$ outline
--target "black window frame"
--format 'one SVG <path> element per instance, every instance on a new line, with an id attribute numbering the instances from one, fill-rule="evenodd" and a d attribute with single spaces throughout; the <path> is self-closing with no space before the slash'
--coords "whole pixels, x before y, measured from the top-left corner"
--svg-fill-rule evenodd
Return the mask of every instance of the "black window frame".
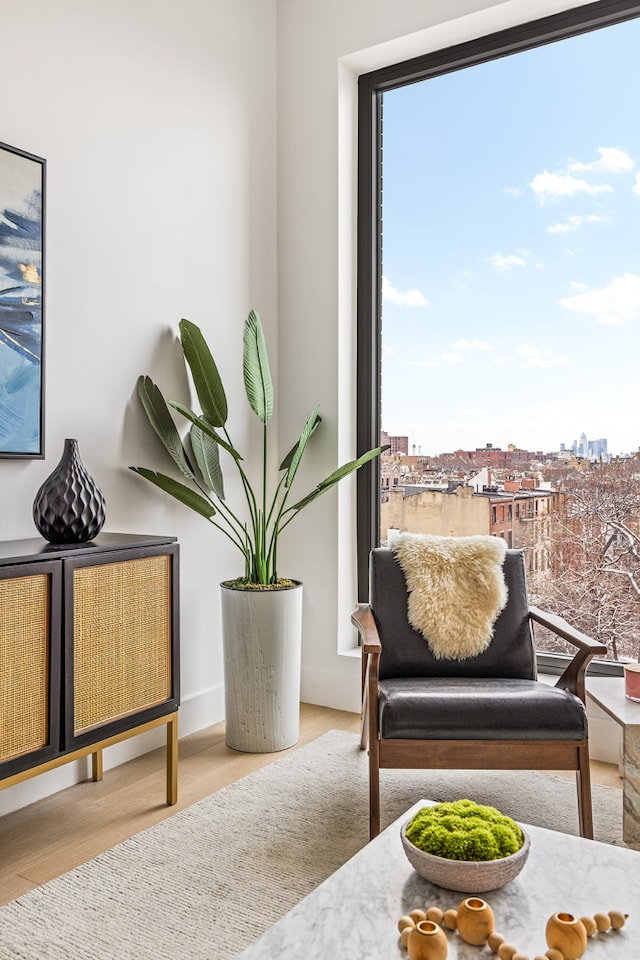
<path id="1" fill-rule="evenodd" d="M 627 21 L 640 17 L 640 3 L 635 0 L 598 0 L 590 3 L 405 61 L 363 74 L 358 79 L 357 345 L 357 444 L 359 453 L 378 445 L 380 436 L 382 257 L 382 97 L 386 91 Z M 357 580 L 359 601 L 368 600 L 368 564 L 370 550 L 379 543 L 380 489 L 378 464 L 375 460 L 357 473 Z"/>

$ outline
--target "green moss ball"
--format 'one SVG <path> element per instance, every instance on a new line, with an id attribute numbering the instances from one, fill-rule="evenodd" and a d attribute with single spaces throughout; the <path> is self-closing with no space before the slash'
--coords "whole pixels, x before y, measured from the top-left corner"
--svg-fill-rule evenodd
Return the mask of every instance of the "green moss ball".
<path id="1" fill-rule="evenodd" d="M 516 822 L 493 807 L 478 804 L 468 799 L 463 799 L 421 808 L 412 819 L 406 830 L 407 838 L 418 848 L 428 853 L 451 860 L 470 861 L 485 861 L 499 859 L 517 852 L 524 844 L 524 835 Z"/>

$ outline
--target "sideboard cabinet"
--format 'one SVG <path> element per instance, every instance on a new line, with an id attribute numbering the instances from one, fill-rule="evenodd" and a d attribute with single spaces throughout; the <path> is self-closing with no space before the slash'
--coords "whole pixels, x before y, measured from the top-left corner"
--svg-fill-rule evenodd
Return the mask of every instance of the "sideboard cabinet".
<path id="1" fill-rule="evenodd" d="M 89 543 L 56 546 L 40 539 L 0 541 L 0 789 L 80 757 L 92 755 L 92 779 L 101 780 L 103 748 L 163 724 L 167 726 L 167 804 L 177 802 L 177 714 L 179 702 L 179 547 L 174 538 L 102 533 Z"/>

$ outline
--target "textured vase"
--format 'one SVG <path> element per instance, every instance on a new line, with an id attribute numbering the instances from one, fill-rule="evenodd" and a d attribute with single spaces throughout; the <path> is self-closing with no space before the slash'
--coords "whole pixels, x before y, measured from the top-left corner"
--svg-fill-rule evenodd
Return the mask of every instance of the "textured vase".
<path id="1" fill-rule="evenodd" d="M 54 471 L 44 482 L 36 494 L 33 506 L 33 518 L 36 526 L 43 537 L 51 543 L 60 544 L 85 542 L 93 539 L 101 529 L 105 521 L 105 501 L 101 491 L 84 466 L 79 456 L 77 439 L 66 439 L 61 459 Z"/>
<path id="2" fill-rule="evenodd" d="M 494 931 L 494 915 L 492 909 L 486 901 L 477 897 L 470 897 L 461 902 L 457 911 L 457 929 L 463 940 L 469 944 L 478 946 L 486 943 L 488 936 Z"/>
<path id="3" fill-rule="evenodd" d="M 420 922 L 410 931 L 407 943 L 407 949 L 410 960 L 446 960 L 448 949 L 448 942 L 443 929 L 434 922 L 426 920 Z"/>
<path id="4" fill-rule="evenodd" d="M 578 960 L 585 952 L 587 945 L 587 935 L 585 927 L 580 919 L 569 913 L 560 912 L 550 916 L 546 926 L 546 940 L 549 948 L 554 948 L 560 951 L 566 960 Z"/>

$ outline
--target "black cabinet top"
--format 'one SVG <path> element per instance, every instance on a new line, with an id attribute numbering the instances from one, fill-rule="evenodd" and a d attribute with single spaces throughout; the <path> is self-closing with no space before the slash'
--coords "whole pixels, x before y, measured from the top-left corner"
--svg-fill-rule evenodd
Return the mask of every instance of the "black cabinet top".
<path id="1" fill-rule="evenodd" d="M 146 535 L 111 533 L 100 532 L 92 541 L 72 544 L 52 544 L 39 537 L 27 539 L 0 541 L 0 566 L 21 562 L 38 561 L 63 557 L 102 553 L 139 547 L 152 547 L 176 542 L 177 538 L 170 536 L 163 537 Z"/>

